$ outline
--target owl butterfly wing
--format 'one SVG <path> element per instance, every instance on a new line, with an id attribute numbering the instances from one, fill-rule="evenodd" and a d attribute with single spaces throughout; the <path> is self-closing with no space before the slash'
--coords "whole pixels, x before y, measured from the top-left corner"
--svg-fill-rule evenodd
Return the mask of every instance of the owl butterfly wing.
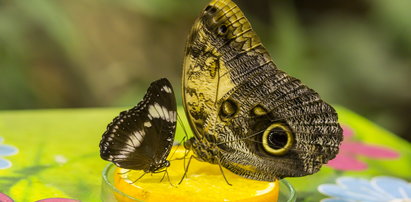
<path id="1" fill-rule="evenodd" d="M 236 4 L 229 0 L 213 0 L 204 10 L 193 26 L 186 47 L 186 54 L 183 75 L 184 104 L 189 121 L 199 142 L 203 141 L 210 145 L 217 145 L 222 165 L 237 174 L 252 179 L 271 181 L 277 178 L 293 176 L 303 176 L 317 172 L 323 164 L 336 156 L 342 137 L 342 132 L 335 110 L 321 99 L 315 91 L 302 84 L 300 80 L 292 77 L 277 68 L 248 21 Z"/>
<path id="2" fill-rule="evenodd" d="M 123 168 L 153 172 L 167 165 L 166 159 L 171 149 L 174 138 L 176 126 L 176 103 L 173 89 L 170 83 L 167 79 L 163 78 L 152 83 L 148 89 L 142 101 L 132 108 L 126 111 L 121 112 L 108 126 L 102 137 L 100 144 L 100 152 L 101 158 L 112 162 L 118 166 Z"/>

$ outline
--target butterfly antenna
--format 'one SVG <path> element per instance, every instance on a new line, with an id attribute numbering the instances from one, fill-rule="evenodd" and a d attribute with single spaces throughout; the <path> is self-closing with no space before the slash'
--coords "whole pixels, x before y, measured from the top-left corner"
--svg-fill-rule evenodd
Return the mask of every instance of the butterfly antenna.
<path id="1" fill-rule="evenodd" d="M 182 160 L 186 158 L 188 151 L 186 148 L 185 151 L 184 156 L 179 158 L 171 159 L 171 158 L 170 156 L 170 161 L 175 160 Z M 173 153 L 175 153 L 181 145 L 182 144 L 179 144 Z M 186 138 L 184 137 L 182 141 Z"/>
<path id="2" fill-rule="evenodd" d="M 216 145 L 219 145 L 229 143 L 235 142 L 248 139 L 258 135 L 262 133 L 262 131 L 263 133 L 265 129 L 260 131 L 259 131 L 248 136 L 232 140 L 228 141 L 224 141 L 216 143 Z M 257 141 L 251 140 L 250 141 L 255 142 L 259 142 L 261 141 Z"/>
<path id="3" fill-rule="evenodd" d="M 185 141 L 184 140 L 184 139 L 188 139 L 188 134 L 181 118 L 178 114 L 177 112 L 177 120 L 179 124 L 182 128 L 183 130 L 185 135 L 181 142 Z"/>
<path id="4" fill-rule="evenodd" d="M 175 148 L 173 152 L 170 156 L 169 159 L 171 160 L 174 155 L 181 145 L 182 144 L 178 144 L 177 147 L 178 148 Z M 184 138 L 183 139 L 184 141 Z"/>
<path id="5" fill-rule="evenodd" d="M 183 144 L 190 138 L 188 138 L 188 134 L 181 118 L 177 113 L 179 123 L 181 126 L 183 130 L 185 135 L 181 141 L 182 145 Z M 189 150 L 185 149 L 185 152 L 183 157 L 184 161 L 183 164 L 185 169 L 185 164 L 186 166 L 185 161 L 187 156 L 189 152 Z"/>
<path id="6" fill-rule="evenodd" d="M 170 157 L 171 160 L 171 158 L 182 144 L 188 139 L 188 134 L 186 130 L 182 121 L 181 117 L 177 114 L 177 120 L 179 124 L 183 129 L 184 133 L 185 134 L 183 138 L 180 142 L 180 145 L 179 143 L 176 149 L 175 149 L 173 153 Z M 187 153 L 186 151 L 188 150 L 186 150 L 184 156 L 185 157 L 180 158 L 176 158 L 176 160 L 186 159 L 185 158 Z"/>
<path id="7" fill-rule="evenodd" d="M 189 152 L 189 150 L 185 148 L 183 159 L 183 163 L 184 173 L 182 179 L 180 180 L 178 184 L 182 184 L 181 183 L 186 175 L 189 166 L 192 158 L 194 156 L 190 156 L 190 158 L 186 167 L 186 157 L 188 156 Z M 188 141 L 188 134 L 185 129 L 184 125 L 181 118 L 178 115 L 178 117 L 180 121 L 179 123 L 180 123 L 183 128 L 184 132 L 185 132 L 185 136 L 182 141 L 183 144 L 185 144 L 186 138 Z"/>
<path id="8" fill-rule="evenodd" d="M 248 139 L 248 140 L 252 142 L 260 143 L 263 141 L 260 141 L 249 139 L 256 136 L 260 134 L 266 130 L 264 129 L 261 130 L 250 135 L 245 137 L 239 138 L 234 140 L 219 142 L 215 144 L 218 145 L 229 143 L 235 142 Z M 295 131 L 293 132 L 300 133 L 306 133 L 306 131 Z M 283 131 L 280 129 L 273 129 L 270 131 Z"/>
<path id="9" fill-rule="evenodd" d="M 190 156 L 188 163 L 186 167 L 184 167 L 185 170 L 183 175 L 181 179 L 178 184 L 179 186 L 181 184 L 183 180 L 186 176 L 188 171 L 189 166 L 193 157 L 193 156 L 194 155 Z"/>

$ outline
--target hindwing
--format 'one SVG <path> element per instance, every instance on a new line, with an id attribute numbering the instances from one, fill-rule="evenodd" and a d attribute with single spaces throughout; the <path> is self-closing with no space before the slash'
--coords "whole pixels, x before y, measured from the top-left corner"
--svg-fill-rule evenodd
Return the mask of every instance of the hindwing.
<path id="1" fill-rule="evenodd" d="M 100 144 L 100 157 L 111 162 L 122 168 L 138 170 L 143 170 L 147 172 L 154 172 L 162 168 L 166 167 L 169 163 L 166 159 L 170 151 L 173 144 L 176 127 L 176 103 L 173 89 L 170 83 L 167 79 L 161 79 L 152 83 L 148 89 L 146 94 L 141 102 L 134 107 L 126 111 L 121 112 L 108 126 L 102 137 Z"/>

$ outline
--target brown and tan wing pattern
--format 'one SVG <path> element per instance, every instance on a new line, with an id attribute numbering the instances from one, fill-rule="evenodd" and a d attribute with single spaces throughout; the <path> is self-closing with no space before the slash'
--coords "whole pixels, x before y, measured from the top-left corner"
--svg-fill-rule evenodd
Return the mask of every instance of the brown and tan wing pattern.
<path id="1" fill-rule="evenodd" d="M 183 103 L 192 129 L 195 135 L 189 145 L 199 159 L 212 163 L 218 163 L 235 173 L 248 178 L 269 181 L 279 178 L 293 176 L 303 176 L 317 172 L 323 164 L 335 157 L 342 139 L 342 130 L 338 122 L 337 114 L 333 108 L 322 100 L 316 92 L 303 84 L 297 79 L 290 76 L 277 68 L 248 21 L 238 6 L 230 0 L 212 0 L 195 21 L 186 45 L 183 73 Z"/>

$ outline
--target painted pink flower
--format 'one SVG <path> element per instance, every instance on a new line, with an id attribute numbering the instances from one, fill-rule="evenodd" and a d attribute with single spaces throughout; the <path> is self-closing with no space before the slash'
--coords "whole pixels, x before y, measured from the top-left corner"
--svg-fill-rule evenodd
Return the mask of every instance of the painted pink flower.
<path id="1" fill-rule="evenodd" d="M 13 202 L 13 200 L 5 194 L 1 193 L 0 194 L 0 201 L 3 202 Z"/>
<path id="2" fill-rule="evenodd" d="M 344 139 L 340 147 L 340 151 L 336 158 L 328 162 L 327 166 L 328 165 L 338 170 L 353 170 L 357 171 L 366 169 L 368 167 L 367 164 L 357 159 L 360 156 L 364 156 L 369 158 L 378 159 L 394 159 L 399 157 L 399 153 L 391 149 L 379 146 L 373 145 L 368 145 L 361 142 L 356 141 L 352 140 L 352 136 L 354 135 L 353 131 L 347 126 L 343 126 L 343 131 Z"/>
<path id="3" fill-rule="evenodd" d="M 49 198 L 47 199 L 43 199 L 36 202 L 81 202 L 78 200 L 63 198 Z M 3 193 L 0 193 L 0 202 L 14 202 L 14 200 L 10 198 L 10 197 Z"/>
<path id="4" fill-rule="evenodd" d="M 37 201 L 38 202 L 81 202 L 78 200 L 71 199 L 61 198 L 48 198 L 50 199 L 45 199 Z"/>

